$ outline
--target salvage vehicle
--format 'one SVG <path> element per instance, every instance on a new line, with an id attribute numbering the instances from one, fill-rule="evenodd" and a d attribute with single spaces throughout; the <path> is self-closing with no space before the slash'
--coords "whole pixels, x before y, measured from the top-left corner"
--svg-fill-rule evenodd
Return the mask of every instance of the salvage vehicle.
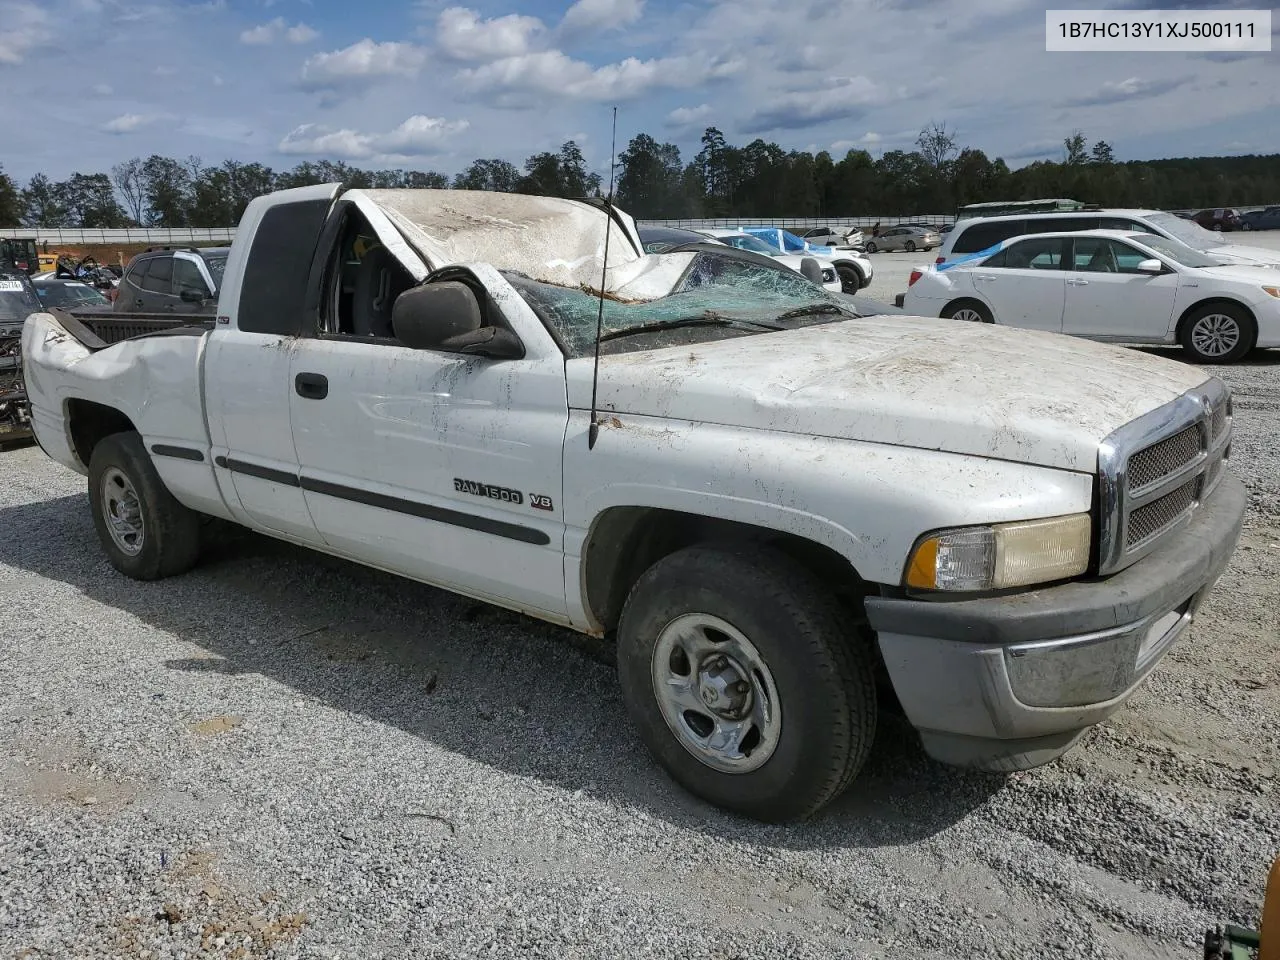
<path id="1" fill-rule="evenodd" d="M 142 581 L 181 574 L 197 564 L 205 515 L 615 641 L 622 699 L 644 746 L 681 786 L 716 805 L 771 822 L 811 816 L 854 782 L 874 739 L 880 702 L 898 704 L 931 756 L 952 764 L 1016 771 L 1052 761 L 1123 704 L 1188 627 L 1236 547 L 1246 491 L 1226 466 L 1234 416 L 1225 384 L 1183 364 L 1053 335 L 917 317 L 861 317 L 801 275 L 707 250 L 645 254 L 632 218 L 616 208 L 567 199 L 449 190 L 347 190 L 332 185 L 277 191 L 249 203 L 230 251 L 215 318 L 142 319 L 35 313 L 22 335 L 36 436 L 49 456 L 88 477 L 89 505 L 103 551 L 118 571 Z"/>
<path id="2" fill-rule="evenodd" d="M 150 248 L 132 258 L 119 282 L 120 295 L 114 298 L 115 310 L 122 313 L 171 313 L 213 315 L 228 256 L 228 248 L 175 248 L 164 246 Z"/>
<path id="3" fill-rule="evenodd" d="M 836 248 L 810 243 L 785 230 L 779 228 L 749 227 L 733 231 L 720 230 L 702 231 L 735 244 L 739 242 L 735 238 L 745 234 L 762 242 L 770 249 L 770 253 L 791 256 L 816 256 L 833 265 L 840 279 L 843 293 L 856 294 L 859 290 L 869 286 L 874 275 L 874 268 L 870 260 L 863 252 L 850 248 Z"/>
<path id="4" fill-rule="evenodd" d="M 942 237 L 934 228 L 914 225 L 901 225 L 882 230 L 876 237 L 866 243 L 867 253 L 903 251 L 911 253 L 918 249 L 926 252 L 942 244 Z"/>
<path id="5" fill-rule="evenodd" d="M 837 273 L 834 265 L 830 263 L 820 263 L 814 258 L 793 254 L 782 254 L 758 239 L 740 231 L 717 229 L 679 232 L 689 233 L 705 242 L 709 241 L 769 258 L 803 274 L 806 260 L 810 260 L 818 267 L 821 286 L 826 290 L 837 293 L 845 290 L 845 285 Z M 642 240 L 651 228 L 641 228 Z"/>
<path id="6" fill-rule="evenodd" d="M 1229 264 L 1170 239 L 1147 233 L 1099 230 L 1074 233 L 1041 233 L 1009 239 L 981 258 L 914 269 L 901 306 L 909 313 L 1051 331 L 1099 340 L 1132 343 L 1180 344 L 1196 363 L 1236 363 L 1256 347 L 1280 347 L 1280 273 L 1267 267 Z"/>
<path id="7" fill-rule="evenodd" d="M 1240 222 L 1240 228 L 1245 231 L 1280 229 L 1280 206 L 1271 206 L 1264 209 L 1250 212 L 1243 215 Z"/>
<path id="8" fill-rule="evenodd" d="M 755 246 L 732 244 L 708 231 L 694 231 L 662 226 L 638 226 L 638 234 L 645 253 L 664 253 L 686 249 L 696 249 L 710 243 L 720 247 L 731 247 L 749 255 L 758 255 L 803 275 L 816 270 L 816 275 L 809 278 L 831 292 L 841 292 L 842 286 L 831 264 L 821 265 L 813 258 L 779 255 L 766 245 L 757 242 Z"/>
<path id="9" fill-rule="evenodd" d="M 21 349 L 21 338 L 25 318 L 40 309 L 37 295 L 25 273 L 0 273 L 0 448 L 14 441 L 26 440 L 32 435 L 30 423 L 29 405 L 24 383 Z"/>

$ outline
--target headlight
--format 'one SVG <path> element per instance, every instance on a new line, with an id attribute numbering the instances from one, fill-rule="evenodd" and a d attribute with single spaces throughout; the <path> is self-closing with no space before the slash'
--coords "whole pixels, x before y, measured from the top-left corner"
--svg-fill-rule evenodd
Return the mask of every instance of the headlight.
<path id="1" fill-rule="evenodd" d="M 906 583 L 912 588 L 952 591 L 980 591 L 1010 588 L 1064 579 L 1082 574 L 1087 570 L 1090 556 L 1092 521 L 1088 513 L 1063 517 L 939 531 L 928 536 L 916 546 L 907 568 Z"/>

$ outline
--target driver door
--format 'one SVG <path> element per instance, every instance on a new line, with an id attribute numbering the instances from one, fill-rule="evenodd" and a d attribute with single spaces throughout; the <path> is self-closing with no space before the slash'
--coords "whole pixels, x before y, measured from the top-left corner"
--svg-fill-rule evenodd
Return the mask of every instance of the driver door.
<path id="1" fill-rule="evenodd" d="M 291 420 L 306 505 L 324 542 L 336 553 L 466 594 L 560 619 L 567 617 L 563 572 L 562 451 L 568 411 L 563 355 L 548 338 L 545 344 L 527 338 L 524 358 L 499 360 L 406 346 L 396 338 L 389 311 L 396 295 L 414 285 L 427 266 L 391 243 L 391 224 L 377 221 L 377 210 L 351 207 L 325 275 L 322 301 L 315 325 L 291 349 Z M 485 324 L 508 325 L 496 304 L 484 302 Z"/>

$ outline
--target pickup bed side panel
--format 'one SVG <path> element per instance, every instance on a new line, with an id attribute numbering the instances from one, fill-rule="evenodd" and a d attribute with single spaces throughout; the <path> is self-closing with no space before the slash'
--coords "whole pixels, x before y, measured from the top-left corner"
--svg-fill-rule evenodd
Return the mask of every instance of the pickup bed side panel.
<path id="1" fill-rule="evenodd" d="M 828 547 L 845 557 L 864 580 L 882 584 L 899 584 L 910 552 L 921 533 L 944 527 L 1051 516 L 1089 510 L 1093 483 L 1089 475 L 983 458 L 916 449 L 623 414 L 605 414 L 594 450 L 587 451 L 588 412 L 572 409 L 565 446 L 566 581 L 571 617 L 583 629 L 595 628 L 585 608 L 581 555 L 592 525 L 604 510 L 617 506 L 646 506 L 722 518 L 792 534 Z"/>
<path id="2" fill-rule="evenodd" d="M 69 400 L 86 400 L 112 408 L 127 416 L 140 433 L 162 480 L 179 501 L 200 512 L 228 518 L 214 473 L 201 398 L 200 368 L 208 336 L 171 336 L 126 340 L 92 353 L 77 341 L 50 314 L 37 314 L 28 319 L 24 331 L 24 352 L 27 358 L 26 377 L 37 437 L 45 450 L 65 466 L 86 474 L 88 465 L 77 457 L 70 430 Z"/>

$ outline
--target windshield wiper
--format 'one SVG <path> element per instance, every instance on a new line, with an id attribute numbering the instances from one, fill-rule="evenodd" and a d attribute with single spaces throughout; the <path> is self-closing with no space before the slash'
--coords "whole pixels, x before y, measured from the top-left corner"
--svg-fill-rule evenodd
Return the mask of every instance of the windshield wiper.
<path id="1" fill-rule="evenodd" d="M 696 326 L 743 326 L 756 329 L 777 330 L 785 329 L 777 324 L 727 317 L 711 314 L 701 316 L 652 322 L 629 328 L 613 330 L 601 335 L 600 340 L 602 342 L 637 334 L 643 334 Z"/>
<path id="2" fill-rule="evenodd" d="M 814 304 L 809 306 L 791 310 L 778 315 L 775 319 L 781 321 L 814 315 L 831 314 L 844 314 L 849 312 L 835 304 Z"/>

